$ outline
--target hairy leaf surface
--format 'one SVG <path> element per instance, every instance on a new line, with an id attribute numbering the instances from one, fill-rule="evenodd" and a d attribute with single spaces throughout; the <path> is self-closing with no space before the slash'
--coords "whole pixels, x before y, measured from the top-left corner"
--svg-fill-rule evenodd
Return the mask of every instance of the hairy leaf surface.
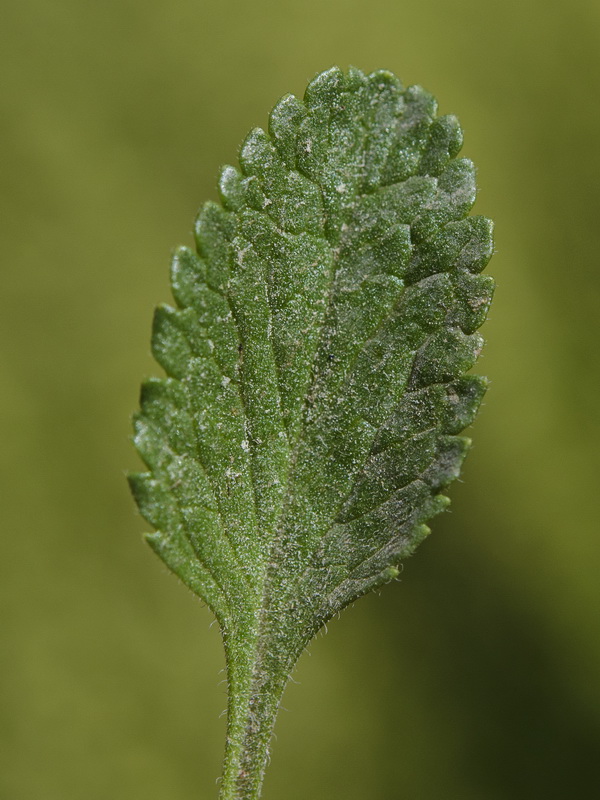
<path id="1" fill-rule="evenodd" d="M 288 94 L 271 111 L 268 131 L 253 129 L 240 150 L 239 167 L 224 167 L 219 184 L 221 204 L 206 203 L 196 222 L 196 252 L 181 247 L 173 259 L 171 278 L 175 307 L 160 306 L 155 313 L 152 351 L 168 377 L 145 382 L 135 423 L 135 444 L 149 471 L 131 476 L 132 488 L 141 512 L 156 530 L 147 540 L 160 557 L 217 615 L 225 637 L 231 693 L 246 693 L 256 711 L 238 714 L 230 707 L 230 739 L 252 727 L 275 684 L 282 684 L 306 643 L 331 616 L 359 596 L 396 576 L 398 565 L 430 531 L 425 522 L 448 505 L 442 490 L 457 476 L 470 441 L 458 435 L 472 421 L 485 390 L 484 378 L 465 375 L 480 354 L 483 340 L 476 332 L 484 320 L 492 296 L 493 280 L 480 274 L 492 254 L 491 222 L 468 214 L 476 198 L 473 163 L 456 157 L 463 139 L 455 116 L 436 117 L 436 100 L 418 86 L 405 89 L 391 73 L 332 69 L 318 75 L 307 88 L 303 102 Z M 232 767 L 237 792 L 222 797 L 253 797 L 243 753 Z"/>

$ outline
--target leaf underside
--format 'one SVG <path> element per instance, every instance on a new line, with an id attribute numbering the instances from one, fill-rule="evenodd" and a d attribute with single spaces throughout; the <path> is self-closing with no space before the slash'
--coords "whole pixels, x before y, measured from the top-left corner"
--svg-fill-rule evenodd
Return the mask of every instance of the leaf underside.
<path id="1" fill-rule="evenodd" d="M 149 470 L 129 478 L 140 512 L 156 530 L 147 540 L 172 571 L 213 609 L 226 636 L 258 623 L 278 629 L 288 651 L 299 651 L 325 621 L 354 599 L 397 575 L 397 566 L 429 532 L 425 522 L 448 505 L 442 491 L 458 474 L 470 440 L 457 435 L 472 421 L 487 385 L 484 378 L 464 375 L 474 365 L 483 343 L 476 331 L 486 316 L 493 290 L 492 278 L 479 274 L 492 254 L 492 225 L 485 217 L 468 216 L 476 194 L 473 163 L 456 157 L 463 139 L 455 116 L 436 117 L 436 100 L 418 86 L 404 89 L 392 73 L 327 70 L 308 86 L 303 102 L 288 94 L 272 109 L 268 132 L 253 129 L 240 150 L 240 169 L 224 167 L 220 180 L 221 204 L 206 203 L 195 226 L 197 252 L 181 247 L 173 258 L 171 281 L 176 307 L 160 306 L 155 315 L 151 347 L 168 377 L 144 382 L 135 423 L 135 445 Z"/>

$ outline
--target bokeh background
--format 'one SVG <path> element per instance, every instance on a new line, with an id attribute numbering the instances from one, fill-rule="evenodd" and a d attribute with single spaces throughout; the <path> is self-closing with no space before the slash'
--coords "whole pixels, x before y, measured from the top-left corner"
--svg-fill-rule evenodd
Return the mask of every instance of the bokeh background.
<path id="1" fill-rule="evenodd" d="M 172 246 L 191 243 L 191 223 L 202 201 L 214 197 L 219 164 L 232 161 L 247 130 L 266 123 L 268 109 L 286 91 L 301 93 L 313 74 L 332 65 L 392 69 L 407 84 L 419 83 L 440 98 L 440 112 L 458 114 L 465 130 L 465 153 L 479 165 L 479 212 L 497 220 L 497 253 L 490 268 L 499 283 L 479 370 L 493 379 L 461 481 L 452 487 L 452 511 L 434 521 L 434 534 L 405 566 L 401 582 L 359 602 L 312 644 L 284 698 L 264 800 L 522 800 L 595 797 L 600 783 L 599 389 L 600 215 L 600 5 L 597 0 L 305 0 L 301 2 L 206 0 L 3 0 L 0 31 L 2 206 L 0 454 L 2 506 L 0 573 L 0 799 L 5 800 L 187 800 L 216 797 L 225 726 L 222 646 L 208 611 L 177 583 L 140 539 L 147 526 L 135 513 L 123 476 L 139 465 L 128 436 L 141 378 L 159 372 L 148 352 L 152 306 L 169 298 L 168 263 Z"/>

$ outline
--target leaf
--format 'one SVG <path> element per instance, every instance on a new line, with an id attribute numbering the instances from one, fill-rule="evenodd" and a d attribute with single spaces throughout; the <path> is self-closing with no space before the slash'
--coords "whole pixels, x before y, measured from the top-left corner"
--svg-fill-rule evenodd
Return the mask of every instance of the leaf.
<path id="1" fill-rule="evenodd" d="M 283 687 L 302 649 L 328 619 L 359 596 L 397 576 L 399 564 L 430 531 L 425 522 L 448 505 L 443 489 L 457 476 L 470 441 L 457 435 L 472 421 L 487 385 L 484 378 L 466 375 L 483 348 L 478 330 L 490 304 L 494 282 L 480 273 L 492 254 L 492 224 L 482 217 L 467 216 L 475 200 L 474 166 L 456 157 L 463 139 L 455 116 L 436 117 L 436 100 L 418 86 L 404 89 L 394 75 L 382 70 L 367 76 L 352 67 L 346 75 L 336 67 L 317 76 L 308 86 L 303 102 L 288 94 L 271 111 L 268 133 L 254 129 L 241 147 L 240 168 L 224 167 L 219 184 L 222 204 L 206 203 L 195 225 L 197 253 L 181 247 L 173 259 L 171 278 L 176 308 L 161 305 L 155 313 L 152 350 L 168 377 L 145 382 L 135 423 L 135 444 L 149 470 L 129 479 L 140 511 L 156 531 L 146 537 L 158 556 L 216 613 L 224 635 L 230 688 L 228 742 L 221 798 L 258 797 L 271 730 Z"/>

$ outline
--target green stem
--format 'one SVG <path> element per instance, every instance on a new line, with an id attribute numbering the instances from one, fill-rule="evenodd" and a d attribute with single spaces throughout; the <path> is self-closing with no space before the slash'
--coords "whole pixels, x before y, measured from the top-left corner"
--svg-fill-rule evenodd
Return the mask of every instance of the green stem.
<path id="1" fill-rule="evenodd" d="M 264 640 L 260 642 L 255 636 L 253 648 L 246 639 L 243 649 L 239 642 L 226 644 L 228 679 L 229 687 L 227 735 L 222 782 L 219 800 L 257 800 L 260 796 L 265 769 L 269 758 L 269 746 L 282 695 L 289 675 L 289 659 L 279 659 L 266 652 Z M 240 658 L 242 652 L 246 657 Z"/>

